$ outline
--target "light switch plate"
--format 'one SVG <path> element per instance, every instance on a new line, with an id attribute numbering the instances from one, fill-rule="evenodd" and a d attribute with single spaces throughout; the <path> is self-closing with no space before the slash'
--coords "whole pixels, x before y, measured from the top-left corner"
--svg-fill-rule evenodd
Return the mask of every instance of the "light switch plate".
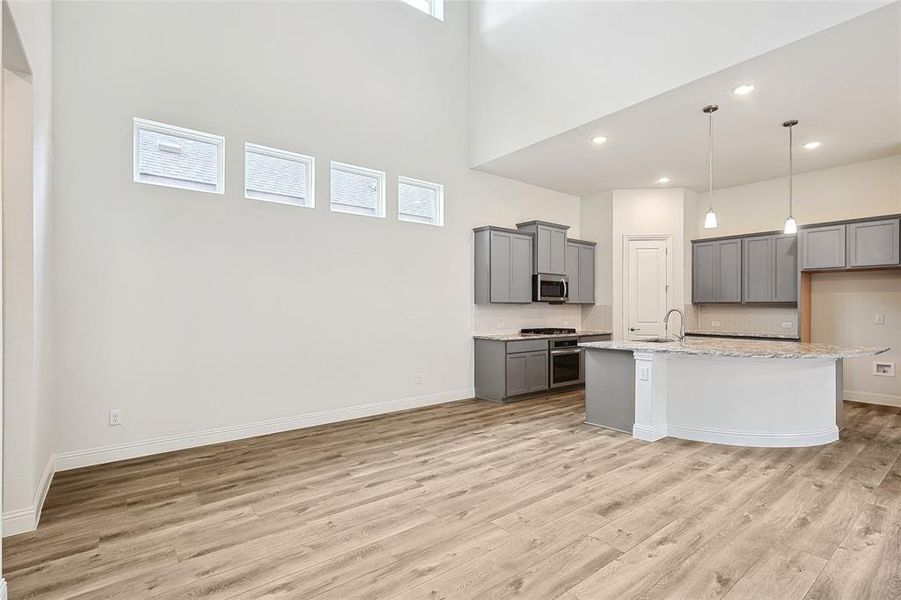
<path id="1" fill-rule="evenodd" d="M 874 317 L 874 324 L 881 325 L 885 324 L 884 323 L 884 318 L 885 320 L 884 314 L 876 314 Z"/>

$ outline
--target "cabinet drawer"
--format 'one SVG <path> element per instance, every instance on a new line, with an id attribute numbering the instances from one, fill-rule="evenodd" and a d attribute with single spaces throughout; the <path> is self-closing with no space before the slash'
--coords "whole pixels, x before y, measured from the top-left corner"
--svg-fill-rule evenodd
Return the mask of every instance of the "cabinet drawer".
<path id="1" fill-rule="evenodd" d="M 507 354 L 523 352 L 544 351 L 548 349 L 548 339 L 541 339 L 539 340 L 528 340 L 507 342 L 506 350 Z"/>

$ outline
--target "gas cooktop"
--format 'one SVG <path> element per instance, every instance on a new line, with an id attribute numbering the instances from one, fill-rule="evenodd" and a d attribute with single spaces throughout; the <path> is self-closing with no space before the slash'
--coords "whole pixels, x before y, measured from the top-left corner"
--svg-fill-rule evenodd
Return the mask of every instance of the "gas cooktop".
<path id="1" fill-rule="evenodd" d="M 576 328 L 558 328 L 550 327 L 548 328 L 529 328 L 521 329 L 520 333 L 526 335 L 530 334 L 549 335 L 574 334 L 576 333 Z"/>

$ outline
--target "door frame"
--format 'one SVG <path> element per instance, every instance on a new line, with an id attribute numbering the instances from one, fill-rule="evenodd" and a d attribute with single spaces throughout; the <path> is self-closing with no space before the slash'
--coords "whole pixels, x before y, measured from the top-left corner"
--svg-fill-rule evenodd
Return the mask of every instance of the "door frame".
<path id="1" fill-rule="evenodd" d="M 672 299 L 673 263 L 673 234 L 622 234 L 622 277 L 621 282 L 622 302 L 621 321 L 620 325 L 623 339 L 628 339 L 630 309 L 629 296 L 629 242 L 634 241 L 664 241 L 666 248 L 666 263 L 665 274 L 666 278 L 665 289 L 665 306 L 669 307 Z"/>

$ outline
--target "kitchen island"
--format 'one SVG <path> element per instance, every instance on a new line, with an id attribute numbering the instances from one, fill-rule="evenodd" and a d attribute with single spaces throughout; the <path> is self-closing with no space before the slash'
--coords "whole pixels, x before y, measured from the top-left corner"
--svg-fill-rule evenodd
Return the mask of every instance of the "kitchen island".
<path id="1" fill-rule="evenodd" d="M 682 341 L 604 341 L 579 344 L 585 349 L 586 421 L 590 424 L 625 431 L 642 440 L 654 441 L 667 437 L 736 445 L 766 447 L 796 447 L 826 444 L 838 440 L 842 417 L 842 360 L 872 356 L 887 351 L 888 347 L 849 347 L 791 342 L 704 338 L 695 338 Z"/>

